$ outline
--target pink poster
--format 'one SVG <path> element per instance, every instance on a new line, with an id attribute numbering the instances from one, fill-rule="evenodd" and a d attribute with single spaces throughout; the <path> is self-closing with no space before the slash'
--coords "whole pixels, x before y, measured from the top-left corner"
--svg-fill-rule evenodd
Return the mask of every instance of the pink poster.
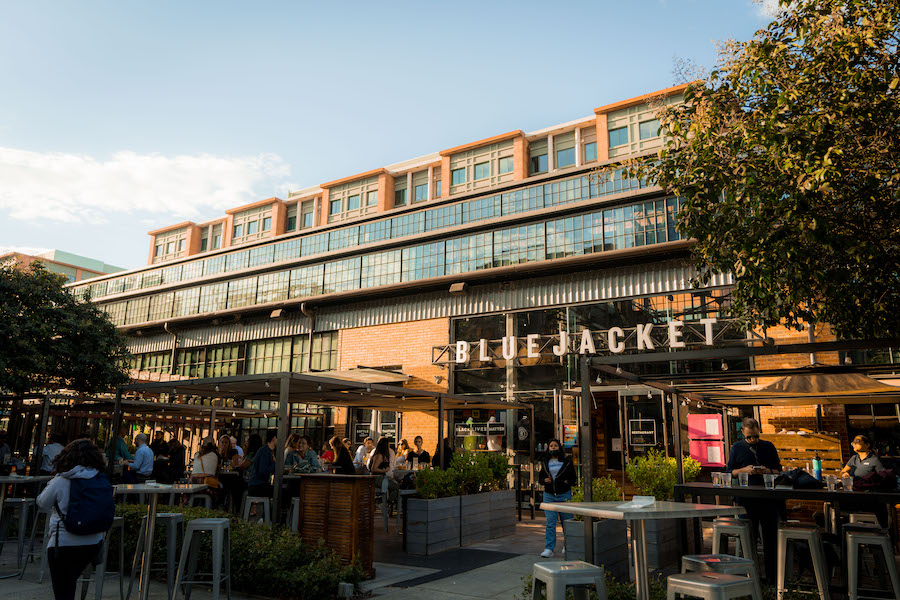
<path id="1" fill-rule="evenodd" d="M 722 415 L 713 414 L 688 414 L 688 437 L 693 440 L 702 439 L 723 439 Z"/>
<path id="2" fill-rule="evenodd" d="M 716 440 L 690 440 L 690 457 L 700 462 L 702 467 L 725 467 L 725 461 L 724 442 Z"/>

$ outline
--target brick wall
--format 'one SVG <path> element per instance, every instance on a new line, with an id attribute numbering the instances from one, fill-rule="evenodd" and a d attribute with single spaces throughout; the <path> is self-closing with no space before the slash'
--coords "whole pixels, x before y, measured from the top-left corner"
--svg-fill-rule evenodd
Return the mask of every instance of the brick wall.
<path id="1" fill-rule="evenodd" d="M 447 391 L 447 371 L 431 364 L 432 346 L 449 343 L 449 321 L 443 318 L 341 330 L 339 334 L 339 369 L 350 369 L 360 366 L 373 367 L 393 365 L 401 365 L 403 373 L 411 376 L 406 387 L 432 391 Z M 437 444 L 437 418 L 435 413 L 410 412 L 402 414 L 400 435 L 411 443 L 416 434 L 423 437 L 424 448 L 432 453 Z M 336 429 L 346 427 L 347 415 L 345 410 L 340 425 L 336 414 Z M 437 374 L 445 378 L 441 384 L 435 384 L 434 378 Z"/>

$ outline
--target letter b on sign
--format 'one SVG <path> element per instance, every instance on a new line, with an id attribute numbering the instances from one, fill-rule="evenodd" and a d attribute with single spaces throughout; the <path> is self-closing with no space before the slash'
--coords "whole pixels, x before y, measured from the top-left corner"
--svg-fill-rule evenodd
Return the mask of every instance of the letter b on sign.
<path id="1" fill-rule="evenodd" d="M 455 362 L 460 364 L 469 362 L 470 356 L 469 343 L 465 341 L 457 341 L 456 344 L 456 351 Z"/>

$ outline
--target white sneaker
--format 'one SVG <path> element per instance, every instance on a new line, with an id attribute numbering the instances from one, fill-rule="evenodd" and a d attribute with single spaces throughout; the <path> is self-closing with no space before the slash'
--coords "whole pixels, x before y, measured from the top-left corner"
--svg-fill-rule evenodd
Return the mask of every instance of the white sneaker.
<path id="1" fill-rule="evenodd" d="M 553 551 L 549 549 L 545 549 L 541 554 L 540 556 L 544 558 L 549 558 L 553 556 Z"/>

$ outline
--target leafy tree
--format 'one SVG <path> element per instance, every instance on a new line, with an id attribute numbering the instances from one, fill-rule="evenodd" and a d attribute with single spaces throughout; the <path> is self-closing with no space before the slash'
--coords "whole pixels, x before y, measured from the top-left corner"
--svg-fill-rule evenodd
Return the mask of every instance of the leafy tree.
<path id="1" fill-rule="evenodd" d="M 656 163 L 634 164 L 636 174 L 656 180 L 664 188 L 685 198 L 679 220 L 682 233 L 697 240 L 694 255 L 702 284 L 715 272 L 731 272 L 735 277 L 734 310 L 750 326 L 771 326 L 781 323 L 800 330 L 804 323 L 828 322 L 840 337 L 900 337 L 900 88 L 900 27 L 900 0 L 782 0 L 778 17 L 749 42 L 727 42 L 720 50 L 719 64 L 707 77 L 688 85 L 684 104 L 660 109 L 660 122 L 668 137 Z"/>
<path id="2" fill-rule="evenodd" d="M 102 392 L 129 379 L 118 361 L 126 355 L 125 338 L 98 307 L 89 301 L 76 298 L 63 287 L 64 277 L 48 271 L 37 262 L 25 269 L 5 265 L 0 270 L 0 388 L 20 395 L 38 390 L 64 388 L 83 393 Z"/>

